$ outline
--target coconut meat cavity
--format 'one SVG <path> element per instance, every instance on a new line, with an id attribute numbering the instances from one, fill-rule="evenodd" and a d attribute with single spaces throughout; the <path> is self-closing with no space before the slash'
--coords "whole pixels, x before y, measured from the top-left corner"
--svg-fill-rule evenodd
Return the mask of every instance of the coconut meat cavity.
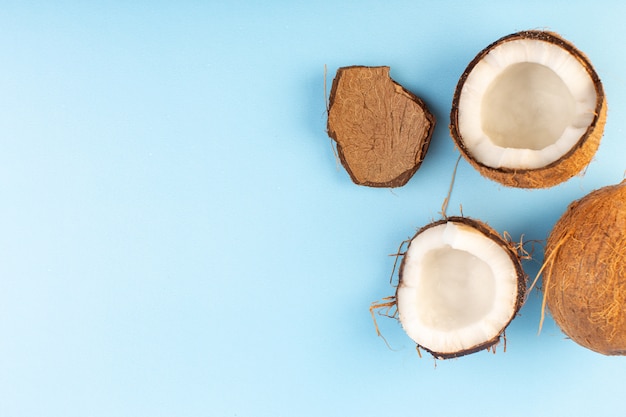
<path id="1" fill-rule="evenodd" d="M 494 168 L 533 169 L 543 167 L 559 159 L 571 149 L 585 133 L 593 120 L 596 103 L 596 95 L 593 82 L 585 68 L 569 51 L 552 43 L 534 39 L 520 39 L 505 42 L 489 51 L 474 67 L 469 74 L 461 92 L 459 103 L 459 129 L 465 145 L 480 163 Z"/>
<path id="2" fill-rule="evenodd" d="M 472 227 L 454 222 L 447 222 L 425 230 L 414 238 L 405 255 L 401 280 L 397 292 L 397 304 L 401 323 L 408 335 L 419 345 L 436 352 L 451 353 L 470 349 L 497 337 L 513 316 L 518 295 L 518 281 L 516 268 L 509 254 L 497 243 Z"/>

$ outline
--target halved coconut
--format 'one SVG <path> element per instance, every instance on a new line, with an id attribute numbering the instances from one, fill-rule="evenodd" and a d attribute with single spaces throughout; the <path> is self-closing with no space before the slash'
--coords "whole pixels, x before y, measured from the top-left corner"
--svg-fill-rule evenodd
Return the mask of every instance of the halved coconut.
<path id="1" fill-rule="evenodd" d="M 408 335 L 420 347 L 428 351 L 437 358 L 443 359 L 461 356 L 488 348 L 497 343 L 506 328 L 521 306 L 525 292 L 525 278 L 517 252 L 490 227 L 479 221 L 461 217 L 453 217 L 430 224 L 422 229 L 412 238 L 401 265 L 396 299 L 400 322 Z"/>
<path id="2" fill-rule="evenodd" d="M 465 158 L 484 176 L 508 186 L 528 188 L 540 188 L 554 186 L 574 176 L 590 163 L 599 145 L 605 124 L 607 107 L 601 82 L 587 57 L 571 44 L 554 33 L 542 31 L 525 31 L 503 37 L 480 52 L 469 65 L 459 80 L 452 103 L 450 131 L 453 138 Z"/>

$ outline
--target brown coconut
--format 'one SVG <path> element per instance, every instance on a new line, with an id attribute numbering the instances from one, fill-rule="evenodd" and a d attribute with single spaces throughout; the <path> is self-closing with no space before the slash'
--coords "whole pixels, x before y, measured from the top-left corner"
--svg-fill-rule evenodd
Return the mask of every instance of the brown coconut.
<path id="1" fill-rule="evenodd" d="M 547 306 L 554 320 L 566 335 L 579 344 L 594 351 L 607 355 L 626 355 L 626 180 L 618 185 L 604 187 L 571 204 L 550 233 L 546 248 L 543 283 Z"/>
<path id="2" fill-rule="evenodd" d="M 402 260 L 396 296 L 399 319 L 404 329 L 418 347 L 427 351 L 438 359 L 449 359 L 492 348 L 499 342 L 506 328 L 522 306 L 526 288 L 526 278 L 515 246 L 501 237 L 493 228 L 480 221 L 464 217 L 451 217 L 432 223 L 419 230 L 411 240 Z"/>
<path id="3" fill-rule="evenodd" d="M 511 34 L 500 39 L 483 49 L 470 63 L 458 81 L 452 104 L 450 129 L 452 137 L 463 156 L 483 176 L 508 186 L 526 188 L 543 188 L 550 187 L 565 181 L 583 170 L 591 161 L 600 143 L 606 119 L 607 105 L 601 81 L 588 58 L 572 44 L 555 33 L 543 31 L 532 30 Z M 469 135 L 460 125 L 461 114 L 469 110 L 462 108 L 462 98 L 476 93 L 473 87 L 467 87 L 466 83 L 470 75 L 489 62 L 488 66 L 493 66 L 500 58 L 494 59 L 494 54 L 501 53 L 508 47 L 512 52 L 517 47 L 519 56 L 511 59 L 516 64 L 525 64 L 531 68 L 538 62 L 544 60 L 549 61 L 547 51 L 566 52 L 573 61 L 579 63 L 579 72 L 586 73 L 595 93 L 595 97 L 581 113 L 588 112 L 589 118 L 583 122 L 572 122 L 579 129 L 556 160 L 537 163 L 529 167 L 523 162 L 506 163 L 502 164 L 496 161 L 486 162 L 477 157 L 476 145 L 470 144 Z M 511 132 L 518 132 L 524 128 L 533 129 L 524 118 L 533 122 L 543 115 L 547 118 L 551 117 L 549 113 L 563 105 L 556 100 L 547 108 L 542 108 L 544 100 L 541 82 L 535 82 L 546 79 L 545 75 L 526 76 L 525 84 L 514 94 L 495 105 L 503 109 L 505 116 L 515 117 L 514 113 L 520 111 L 515 101 L 526 92 L 537 96 L 535 109 L 529 108 L 525 115 L 515 122 L 522 125 L 513 127 L 509 131 L 491 132 L 485 136 L 492 142 L 499 133 L 505 136 L 504 141 L 513 140 Z M 525 145 L 525 139 L 513 144 L 508 143 L 502 147 L 507 148 L 541 150 L 534 148 L 542 145 Z M 520 41 L 538 46 L 536 56 L 525 57 L 525 52 L 534 48 L 519 48 Z M 476 109 L 476 113 L 481 115 L 476 122 L 482 124 L 482 129 L 486 132 L 484 111 Z M 551 76 L 549 71 L 539 68 Z M 561 128 L 555 124 L 554 129 Z M 561 77 L 557 70 L 556 76 Z M 529 143 L 534 140 L 531 136 Z"/>
<path id="4" fill-rule="evenodd" d="M 418 169 L 426 154 L 435 125 L 435 118 L 422 100 L 391 79 L 389 75 L 390 68 L 385 66 L 377 67 L 352 66 L 339 68 L 332 85 L 329 101 L 327 130 L 330 137 L 336 141 L 339 159 L 355 184 L 376 187 L 398 187 L 404 185 Z"/>

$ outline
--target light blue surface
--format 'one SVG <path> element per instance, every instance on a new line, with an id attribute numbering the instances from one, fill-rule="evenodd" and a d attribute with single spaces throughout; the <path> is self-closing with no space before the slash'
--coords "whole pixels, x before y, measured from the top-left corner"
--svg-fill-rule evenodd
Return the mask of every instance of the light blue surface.
<path id="1" fill-rule="evenodd" d="M 396 320 L 377 320 L 393 351 L 376 336 L 368 310 L 371 302 L 394 293 L 389 283 L 395 250 L 418 228 L 439 217 L 457 155 L 447 131 L 452 94 L 461 72 L 479 50 L 504 35 L 523 29 L 548 28 L 571 40 L 590 57 L 603 82 L 610 107 L 602 146 L 585 174 L 550 190 L 511 190 L 482 178 L 462 160 L 448 213 L 477 217 L 516 240 L 542 240 L 570 202 L 601 186 L 618 182 L 624 177 L 626 148 L 622 123 L 626 118 L 625 3 L 568 1 L 480 2 L 242 2 L 111 2 L 107 5 L 36 1 L 0 4 L 0 416 L 153 416 L 492 416 L 615 415 L 623 409 L 625 358 L 603 357 L 566 340 L 549 317 L 539 337 L 540 294 L 534 293 L 507 331 L 507 352 L 481 353 L 448 362 L 420 359 Z M 336 163 L 325 129 L 324 64 L 328 66 L 328 88 L 338 66 L 390 65 L 392 78 L 427 101 L 438 120 L 431 148 L 421 169 L 405 187 L 393 190 L 357 187 Z M 542 260 L 542 247 L 536 244 L 535 260 L 524 265 L 534 277 Z"/>

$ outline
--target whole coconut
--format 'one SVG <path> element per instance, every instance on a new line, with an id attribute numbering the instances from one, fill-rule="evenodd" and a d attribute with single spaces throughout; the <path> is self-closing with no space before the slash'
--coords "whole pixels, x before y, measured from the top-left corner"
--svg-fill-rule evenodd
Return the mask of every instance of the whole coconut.
<path id="1" fill-rule="evenodd" d="M 544 288 L 547 306 L 555 321 L 565 334 L 582 346 L 606 355 L 626 355 L 626 180 L 617 185 L 604 187 L 571 204 L 552 230 L 547 242 L 545 259 Z"/>

